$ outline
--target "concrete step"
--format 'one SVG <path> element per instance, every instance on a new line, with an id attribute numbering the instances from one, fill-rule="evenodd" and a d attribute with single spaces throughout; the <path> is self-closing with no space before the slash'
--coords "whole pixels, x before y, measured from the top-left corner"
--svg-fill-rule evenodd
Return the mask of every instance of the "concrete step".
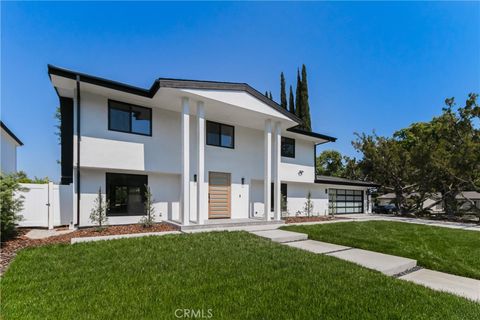
<path id="1" fill-rule="evenodd" d="M 330 253 L 326 255 L 332 256 L 355 263 L 364 267 L 382 272 L 384 274 L 392 276 L 406 271 L 415 267 L 417 264 L 416 260 L 379 253 L 360 249 L 351 249 L 348 250 Z"/>
<path id="2" fill-rule="evenodd" d="M 255 221 L 249 220 L 251 221 L 239 222 L 211 223 L 201 224 L 203 225 L 192 224 L 185 226 L 178 224 L 172 223 L 179 227 L 181 231 L 185 232 L 198 231 L 208 231 L 231 230 L 243 230 L 248 227 L 256 227 L 262 229 L 267 229 L 278 228 L 279 226 L 284 224 L 284 221 L 267 221 L 261 220 Z"/>
<path id="3" fill-rule="evenodd" d="M 276 229 L 276 230 L 255 231 L 251 233 L 261 237 L 267 238 L 275 242 L 281 243 L 285 243 L 289 242 L 306 240 L 309 236 L 306 234 L 300 233 Z"/>
<path id="4" fill-rule="evenodd" d="M 347 250 L 351 248 L 349 247 L 343 246 L 312 240 L 307 240 L 303 241 L 299 241 L 286 243 L 286 245 L 304 250 L 318 254 L 323 254 L 335 252 L 343 250 Z"/>
<path id="5" fill-rule="evenodd" d="M 480 302 L 480 280 L 473 279 L 426 269 L 421 269 L 398 278 L 401 279 L 425 286 L 435 290 L 447 292 L 454 294 L 476 301 Z"/>

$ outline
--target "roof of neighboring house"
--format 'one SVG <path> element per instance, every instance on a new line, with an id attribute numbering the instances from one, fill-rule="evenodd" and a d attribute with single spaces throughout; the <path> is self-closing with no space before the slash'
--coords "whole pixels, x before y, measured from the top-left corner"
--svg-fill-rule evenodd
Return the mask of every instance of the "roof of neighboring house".
<path id="1" fill-rule="evenodd" d="M 272 108 L 286 116 L 300 125 L 304 122 L 294 114 L 283 108 L 280 105 L 246 83 L 224 82 L 217 81 L 195 80 L 164 78 L 159 78 L 154 81 L 150 88 L 146 89 L 133 86 L 119 82 L 106 79 L 54 66 L 49 64 L 48 67 L 48 72 L 50 79 L 52 75 L 73 79 L 79 78 L 80 81 L 112 89 L 148 98 L 152 98 L 160 88 L 198 89 L 217 90 L 243 91 L 248 93 Z M 308 132 L 294 127 L 287 130 L 292 132 L 326 140 L 334 142 L 336 138 L 313 132 Z"/>
<path id="2" fill-rule="evenodd" d="M 13 139 L 21 146 L 23 146 L 24 145 L 22 141 L 5 125 L 2 121 L 0 121 L 0 125 L 3 130 Z"/>
<path id="3" fill-rule="evenodd" d="M 480 194 L 479 192 L 471 191 L 465 191 L 463 192 L 462 192 L 455 197 L 458 199 L 466 199 L 464 198 L 471 199 L 480 199 Z M 395 198 L 395 194 L 393 193 L 388 193 L 378 197 L 377 199 L 393 199 Z M 441 193 L 434 193 L 436 194 L 432 194 L 431 198 L 439 198 L 441 197 Z M 411 193 L 409 194 L 404 196 L 411 197 L 415 195 L 418 195 L 418 193 Z"/>
<path id="4" fill-rule="evenodd" d="M 367 181 L 353 180 L 344 178 L 329 176 L 317 175 L 315 181 L 315 183 L 329 184 L 342 185 L 360 186 L 371 187 L 379 187 L 380 185 L 376 183 Z"/>

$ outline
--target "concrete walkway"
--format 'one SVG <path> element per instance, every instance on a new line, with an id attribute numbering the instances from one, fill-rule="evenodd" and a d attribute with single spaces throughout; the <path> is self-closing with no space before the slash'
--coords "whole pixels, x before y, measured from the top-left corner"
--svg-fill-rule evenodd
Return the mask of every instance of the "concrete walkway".
<path id="1" fill-rule="evenodd" d="M 365 250 L 359 249 L 323 242 L 311 240 L 307 240 L 308 235 L 302 233 L 280 230 L 268 230 L 266 231 L 250 231 L 251 233 L 288 246 L 308 251 L 317 254 L 323 254 L 331 256 L 347 261 L 352 262 L 364 267 L 381 272 L 386 275 L 398 277 L 400 279 L 416 283 L 438 291 L 442 291 L 450 293 L 472 300 L 480 302 L 480 280 L 467 278 L 430 270 L 418 268 L 416 260 L 391 255 Z"/>

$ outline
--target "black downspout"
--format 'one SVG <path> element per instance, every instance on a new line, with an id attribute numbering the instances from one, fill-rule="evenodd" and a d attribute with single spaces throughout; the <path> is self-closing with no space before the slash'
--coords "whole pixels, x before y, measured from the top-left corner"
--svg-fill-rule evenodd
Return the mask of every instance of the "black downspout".
<path id="1" fill-rule="evenodd" d="M 76 95 L 77 102 L 77 106 L 76 110 L 77 116 L 76 114 L 77 122 L 76 124 L 77 128 L 77 169 L 76 173 L 77 203 L 77 226 L 81 225 L 80 224 L 80 133 L 81 135 L 80 126 L 80 77 L 78 74 L 76 77 L 76 85 L 77 97 Z"/>

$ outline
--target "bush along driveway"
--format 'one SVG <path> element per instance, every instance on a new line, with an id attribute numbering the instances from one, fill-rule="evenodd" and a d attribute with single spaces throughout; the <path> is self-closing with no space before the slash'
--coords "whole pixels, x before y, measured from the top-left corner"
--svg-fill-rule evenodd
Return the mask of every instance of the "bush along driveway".
<path id="1" fill-rule="evenodd" d="M 311 253 L 281 245 L 244 232 L 212 232 L 139 238 L 76 244 L 47 246 L 22 250 L 6 272 L 2 281 L 2 319 L 173 319 L 184 310 L 193 310 L 195 314 L 212 315 L 212 319 L 458 319 L 478 319 L 480 305 L 462 298 L 429 289 L 383 275 L 335 258 Z"/>
<path id="2" fill-rule="evenodd" d="M 419 266 L 435 270 L 471 278 L 480 279 L 480 233 L 475 231 L 468 231 L 398 222 L 382 221 L 368 221 L 364 222 L 351 222 L 302 226 L 301 225 L 281 227 L 282 229 L 306 233 L 310 239 L 379 252 L 413 259 L 417 260 Z"/>

